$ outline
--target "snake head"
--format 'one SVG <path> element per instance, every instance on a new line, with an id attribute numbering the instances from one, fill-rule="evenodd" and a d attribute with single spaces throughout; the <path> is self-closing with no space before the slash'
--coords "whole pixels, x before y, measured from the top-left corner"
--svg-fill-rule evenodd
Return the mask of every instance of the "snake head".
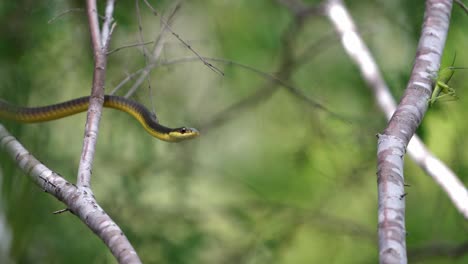
<path id="1" fill-rule="evenodd" d="M 197 129 L 193 128 L 183 127 L 179 127 L 181 128 L 176 128 L 171 131 L 168 133 L 170 137 L 171 141 L 176 142 L 194 138 L 200 135 L 199 131 Z"/>

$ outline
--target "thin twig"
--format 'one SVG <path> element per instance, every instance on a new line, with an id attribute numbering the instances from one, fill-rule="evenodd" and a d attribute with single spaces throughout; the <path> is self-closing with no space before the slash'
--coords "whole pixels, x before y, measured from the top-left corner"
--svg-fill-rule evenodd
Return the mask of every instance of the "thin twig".
<path id="1" fill-rule="evenodd" d="M 202 123 L 200 126 L 205 129 L 220 125 L 231 117 L 233 112 L 239 111 L 242 108 L 250 107 L 272 95 L 277 89 L 277 85 L 282 86 L 294 96 L 305 102 L 312 107 L 320 109 L 328 113 L 332 116 L 344 122 L 349 123 L 349 118 L 344 117 L 329 110 L 324 105 L 313 99 L 307 96 L 299 89 L 284 81 L 296 66 L 304 62 L 302 56 L 294 59 L 292 52 L 288 51 L 292 46 L 292 39 L 294 38 L 297 26 L 302 26 L 303 17 L 298 17 L 295 23 L 291 24 L 291 27 L 285 30 L 283 39 L 284 44 L 283 59 L 279 70 L 277 76 L 267 73 L 247 65 L 236 62 L 230 60 L 214 58 L 203 57 L 204 60 L 216 62 L 239 67 L 255 73 L 270 81 L 265 86 L 259 89 L 253 94 L 247 98 L 229 107 L 214 117 L 207 121 Z M 138 85 L 143 81 L 142 77 L 153 68 L 159 65 L 166 66 L 179 63 L 197 61 L 200 57 L 187 57 L 156 64 L 155 62 L 129 75 L 123 80 L 113 89 L 112 93 L 114 93 L 127 82 L 140 73 L 142 74 L 139 79 L 129 91 L 126 96 L 131 95 Z M 328 35 L 308 48 L 301 54 L 309 56 L 309 61 L 314 55 L 307 54 L 315 48 L 322 48 L 332 38 Z"/>
<path id="2" fill-rule="evenodd" d="M 283 87 L 293 95 L 308 103 L 311 107 L 317 108 L 344 122 L 348 123 L 350 122 L 348 117 L 345 117 L 330 110 L 323 104 L 305 95 L 302 90 L 290 84 L 281 78 L 266 72 L 260 70 L 248 65 L 226 59 L 216 58 L 203 57 L 205 60 L 210 61 L 221 63 L 228 65 L 234 65 L 252 72 L 270 81 Z M 159 64 L 162 65 L 170 65 L 185 62 L 191 62 L 195 61 L 199 57 L 186 57 L 172 60 Z"/>
<path id="3" fill-rule="evenodd" d="M 139 0 L 135 0 L 135 5 L 136 15 L 138 23 L 138 39 L 139 43 L 144 43 L 143 34 L 142 22 L 139 4 Z M 145 45 L 142 46 L 143 52 L 143 54 L 146 64 L 149 56 L 149 51 L 148 51 Z"/>
<path id="4" fill-rule="evenodd" d="M 140 76 L 137 80 L 128 91 L 125 95 L 126 98 L 131 97 L 137 90 L 146 79 L 150 72 L 152 68 L 156 67 L 159 58 L 161 54 L 162 48 L 164 44 L 163 41 L 163 36 L 167 30 L 169 30 L 168 26 L 172 21 L 176 12 L 180 9 L 176 5 L 176 8 L 172 12 L 169 17 L 168 21 L 164 25 L 162 30 L 155 40 L 155 44 L 153 48 L 152 56 L 149 55 L 150 61 L 142 71 Z"/>
<path id="5" fill-rule="evenodd" d="M 221 75 L 225 74 L 219 69 L 210 63 L 205 60 L 204 59 L 201 55 L 192 48 L 191 45 L 186 42 L 173 30 L 172 29 L 169 24 L 165 19 L 161 17 L 162 22 L 172 34 L 173 35 L 187 48 L 193 53 L 209 68 L 215 72 Z M 150 9 L 152 13 L 156 16 L 158 16 L 158 13 L 156 9 L 152 7 L 152 6 L 147 0 L 143 0 L 145 3 Z"/>
<path id="6" fill-rule="evenodd" d="M 108 46 L 108 42 L 109 42 L 113 27 L 115 26 L 115 23 L 112 27 L 111 25 L 113 21 L 113 13 L 115 2 L 115 0 L 107 0 L 105 13 L 105 17 L 104 22 L 102 28 L 101 42 L 103 47 Z"/>
<path id="7" fill-rule="evenodd" d="M 280 86 L 284 87 L 288 92 L 308 105 L 319 109 L 344 122 L 349 123 L 349 119 L 342 116 L 331 111 L 318 101 L 306 96 L 301 90 L 291 85 L 288 81 L 295 68 L 299 66 L 299 59 L 294 56 L 296 38 L 299 32 L 302 28 L 306 17 L 298 14 L 287 29 L 283 33 L 281 41 L 282 45 L 281 60 L 277 71 L 277 76 L 264 72 L 250 66 L 227 60 L 222 59 L 204 58 L 209 61 L 214 61 L 237 66 L 255 73 L 265 78 L 268 82 L 261 88 L 257 90 L 254 94 L 227 108 L 200 126 L 203 129 L 211 128 L 219 125 L 227 121 L 234 113 L 238 113 L 240 109 L 244 109 L 255 105 L 259 102 L 265 100 L 274 94 Z M 317 42 L 317 46 L 321 45 L 325 39 L 320 40 L 322 41 Z"/>
<path id="8" fill-rule="evenodd" d="M 142 46 L 147 45 L 154 43 L 154 41 L 146 41 L 148 42 L 140 43 L 136 43 L 123 45 L 119 47 L 107 52 L 107 54 L 108 56 L 123 49 L 129 48 Z"/>
<path id="9" fill-rule="evenodd" d="M 139 4 L 139 0 L 135 0 L 136 8 L 136 14 L 138 22 L 139 35 L 138 33 L 140 43 L 144 43 L 143 34 L 143 29 L 142 25 L 140 9 Z M 151 78 L 150 71 L 147 71 L 145 78 L 148 84 L 149 95 L 149 99 L 151 103 L 151 109 L 157 120 L 157 117 L 153 100 L 153 98 L 151 86 Z M 146 65 L 154 61 L 148 51 L 145 45 L 142 46 L 144 60 Z M 162 35 L 163 33 L 159 34 Z"/>
<path id="10" fill-rule="evenodd" d="M 152 68 L 156 67 L 157 63 L 151 63 L 153 64 L 149 64 L 143 68 L 142 67 L 141 73 L 139 77 L 132 86 L 127 92 L 124 96 L 124 97 L 128 98 L 132 96 L 146 79 Z M 114 89 L 114 91 L 117 92 L 118 90 L 119 89 Z"/>
<path id="11" fill-rule="evenodd" d="M 126 74 L 128 75 L 121 81 L 120 82 L 110 93 L 112 95 L 114 94 L 128 82 L 131 80 L 133 80 L 137 75 L 141 73 L 149 66 L 155 67 L 155 64 L 150 64 L 152 65 L 147 65 L 147 66 L 136 71 L 130 74 Z"/>
<path id="12" fill-rule="evenodd" d="M 165 44 L 164 38 L 165 34 L 169 29 L 166 25 L 164 25 L 161 33 L 157 35 L 157 36 L 154 42 L 153 51 L 153 60 L 157 60 L 160 56 L 163 48 Z M 167 19 L 167 24 L 171 25 L 175 17 L 176 13 L 180 10 L 181 6 L 181 5 L 180 1 L 176 1 L 173 10 L 169 15 Z"/>
<path id="13" fill-rule="evenodd" d="M 66 209 L 62 209 L 52 212 L 54 214 L 61 214 L 67 212 L 71 211 L 70 210 L 69 208 L 64 208 Z"/>
<path id="14" fill-rule="evenodd" d="M 283 87 L 292 94 L 308 104 L 309 106 L 320 109 L 341 121 L 347 123 L 351 123 L 350 118 L 334 112 L 330 110 L 323 104 L 309 97 L 302 92 L 302 90 L 271 74 L 241 63 L 230 60 L 219 58 L 202 57 L 207 61 L 222 63 L 228 65 L 234 65 L 254 73 L 266 79 Z M 189 62 L 195 62 L 200 59 L 197 57 L 184 57 L 182 58 L 175 59 L 155 64 L 150 64 L 128 75 L 115 87 L 111 93 L 113 94 L 124 85 L 149 67 L 150 68 L 158 66 L 166 66 Z M 269 96 L 267 90 L 272 88 L 260 88 L 251 96 L 252 98 L 247 100 L 258 101 Z M 252 104 L 247 102 L 239 102 L 225 110 L 230 112 L 229 108 L 243 108 Z M 213 119 L 212 121 L 203 122 L 202 126 L 205 125 L 209 127 L 216 126 L 215 123 L 219 123 Z"/>
<path id="15" fill-rule="evenodd" d="M 86 11 L 82 8 L 73 8 L 69 9 L 60 13 L 54 17 L 49 20 L 48 19 L 48 24 L 52 24 L 53 23 L 57 20 L 65 15 L 70 13 L 73 12 L 82 12 Z"/>
<path id="16" fill-rule="evenodd" d="M 164 36 L 168 28 L 167 26 L 163 26 L 162 32 L 157 36 L 154 42 L 153 50 L 151 60 L 152 58 L 151 63 L 158 61 L 162 53 L 164 45 Z M 151 86 L 151 82 L 149 80 L 148 90 L 149 88 L 149 96 L 154 116 L 157 122 L 157 115 L 155 109 L 153 93 Z M 176 14 L 180 9 L 180 2 L 176 0 L 175 7 L 171 13 L 168 18 L 168 23 L 172 22 Z"/>
<path id="17" fill-rule="evenodd" d="M 468 13 L 468 7 L 460 0 L 455 0 L 456 3 L 464 10 L 467 15 Z"/>
<path id="18" fill-rule="evenodd" d="M 239 116 L 240 111 L 255 106 L 260 102 L 264 101 L 268 99 L 277 91 L 279 86 L 271 81 L 264 84 L 264 85 L 251 95 L 229 106 L 216 114 L 205 121 L 197 125 L 197 128 L 200 128 L 200 131 L 208 132 L 214 128 L 218 127 L 225 123 L 234 117 Z"/>

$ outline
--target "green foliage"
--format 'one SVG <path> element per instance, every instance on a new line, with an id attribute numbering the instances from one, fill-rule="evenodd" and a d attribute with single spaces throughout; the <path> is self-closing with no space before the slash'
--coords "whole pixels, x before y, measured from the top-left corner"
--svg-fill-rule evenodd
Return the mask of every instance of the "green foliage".
<path id="1" fill-rule="evenodd" d="M 177 13 L 172 28 L 203 56 L 229 59 L 281 77 L 307 96 L 323 104 L 331 111 L 346 117 L 347 123 L 301 100 L 283 88 L 269 90 L 252 99 L 257 92 L 271 85 L 271 81 L 237 66 L 212 62 L 226 74 L 223 78 L 198 62 L 156 67 L 134 98 L 150 107 L 153 103 L 161 122 L 169 126 L 190 125 L 201 129 L 201 138 L 188 142 L 170 144 L 153 139 L 128 115 L 105 109 L 101 124 L 92 183 L 97 200 L 122 228 L 146 263 L 377 263 L 376 218 L 375 134 L 381 131 L 386 122 L 357 71 L 336 39 L 323 40 L 335 32 L 324 18 L 311 18 L 295 29 L 297 36 L 290 40 L 286 34 L 294 20 L 289 12 L 275 1 L 184 1 L 181 10 Z M 0 44 L 0 97 L 23 105 L 45 105 L 89 94 L 92 78 L 92 57 L 85 14 L 73 11 L 50 24 L 46 22 L 65 10 L 82 5 L 80 1 L 5 1 L 0 6 L 2 40 Z M 115 263 L 113 258 L 100 240 L 72 214 L 52 215 L 53 211 L 63 209 L 63 205 L 29 182 L 5 155 L 0 152 L 0 166 L 5 176 L 0 194 L 13 235 L 11 258 L 18 263 Z M 400 96 L 406 83 L 421 26 L 424 1 L 346 1 L 395 93 Z M 407 209 L 408 249 L 412 263 L 467 263 L 467 254 L 456 258 L 448 254 L 432 257 L 431 246 L 440 242 L 451 249 L 466 242 L 467 225 L 435 182 L 408 158 L 405 175 L 408 184 Z M 83 134 L 84 114 L 49 123 L 25 125 L 1 121 L 36 157 L 70 181 L 75 182 Z M 467 78 L 460 74 L 450 80 L 461 100 L 428 115 L 423 124 L 424 137 L 431 150 L 454 169 L 464 182 L 468 182 L 466 123 Z M 109 58 L 106 91 L 111 91 L 126 75 L 146 66 L 140 48 L 128 48 L 113 54 Z M 138 29 L 134 1 L 117 1 L 115 17 L 117 22 L 111 45 L 115 48 L 138 41 Z M 449 35 L 447 55 L 456 51 L 460 63 L 468 60 L 465 19 L 456 16 Z M 163 27 L 141 1 L 144 40 L 154 40 Z M 193 55 L 169 33 L 161 58 L 165 61 Z M 173 8 L 172 1 L 152 1 L 166 18 Z M 249 102 L 246 108 L 238 107 L 215 122 L 209 123 L 227 108 L 239 102 Z M 283 73 L 277 73 L 286 56 L 289 61 Z M 126 94 L 132 83 L 123 87 L 117 94 Z M 290 44 L 290 50 L 283 49 L 286 42 Z M 148 82 L 154 96 L 150 99 Z"/>

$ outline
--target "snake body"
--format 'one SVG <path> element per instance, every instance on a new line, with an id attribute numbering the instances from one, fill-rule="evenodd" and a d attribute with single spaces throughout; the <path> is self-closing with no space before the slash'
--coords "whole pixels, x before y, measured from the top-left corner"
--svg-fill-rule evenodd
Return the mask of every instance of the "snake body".
<path id="1" fill-rule="evenodd" d="M 105 95 L 104 100 L 104 107 L 116 109 L 127 113 L 135 117 L 148 133 L 161 140 L 172 142 L 176 142 L 196 137 L 200 134 L 196 129 L 187 127 L 171 128 L 166 127 L 158 123 L 154 114 L 145 107 L 137 102 L 120 96 Z M 0 118 L 14 120 L 19 122 L 28 123 L 43 122 L 58 119 L 86 111 L 89 105 L 90 97 L 86 96 L 60 103 L 41 107 L 23 107 L 14 105 L 6 101 L 0 99 Z"/>

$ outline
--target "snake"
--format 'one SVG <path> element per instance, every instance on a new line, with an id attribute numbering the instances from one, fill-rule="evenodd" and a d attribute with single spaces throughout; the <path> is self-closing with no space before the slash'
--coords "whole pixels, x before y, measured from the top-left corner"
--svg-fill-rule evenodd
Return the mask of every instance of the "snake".
<path id="1" fill-rule="evenodd" d="M 169 142 L 177 142 L 198 137 L 200 132 L 194 128 L 186 127 L 170 128 L 162 125 L 157 121 L 156 116 L 143 105 L 133 100 L 121 96 L 105 95 L 103 107 L 115 109 L 128 113 L 136 119 L 150 135 L 161 140 Z M 0 118 L 11 120 L 24 123 L 29 123 L 44 122 L 58 119 L 76 114 L 87 110 L 90 103 L 90 96 L 85 96 L 60 103 L 38 107 L 28 107 L 16 106 L 0 98 Z"/>

